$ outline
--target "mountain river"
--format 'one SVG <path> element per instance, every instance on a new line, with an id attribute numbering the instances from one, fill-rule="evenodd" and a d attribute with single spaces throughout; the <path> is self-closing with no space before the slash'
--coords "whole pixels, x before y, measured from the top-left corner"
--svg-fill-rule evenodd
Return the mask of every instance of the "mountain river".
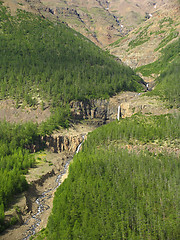
<path id="1" fill-rule="evenodd" d="M 63 180 L 63 176 L 67 173 L 69 165 L 71 161 L 72 160 L 68 160 L 65 165 L 64 168 L 57 177 L 56 180 L 56 184 L 55 188 L 51 188 L 46 191 L 43 192 L 41 196 L 36 199 L 36 204 L 38 205 L 37 212 L 29 219 L 23 224 L 28 225 L 29 221 L 33 219 L 33 223 L 29 228 L 26 233 L 26 236 L 21 240 L 28 240 L 31 236 L 35 235 L 37 231 L 35 230 L 39 227 L 41 220 L 41 213 L 42 213 L 48 209 L 51 208 L 46 204 L 45 203 L 47 199 L 52 197 L 51 191 L 52 192 L 53 192 L 62 184 Z M 83 135 L 83 140 L 79 145 L 77 148 L 76 153 L 76 155 L 79 151 L 84 140 L 84 136 Z"/>

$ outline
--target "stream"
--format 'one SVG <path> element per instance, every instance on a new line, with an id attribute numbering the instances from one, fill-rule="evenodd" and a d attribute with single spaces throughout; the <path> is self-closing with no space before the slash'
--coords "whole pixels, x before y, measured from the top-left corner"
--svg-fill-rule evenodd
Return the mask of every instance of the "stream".
<path id="1" fill-rule="evenodd" d="M 45 203 L 46 200 L 52 197 L 51 191 L 52 192 L 58 188 L 62 183 L 62 179 L 63 175 L 65 175 L 68 169 L 70 163 L 72 159 L 70 160 L 68 160 L 65 165 L 64 168 L 57 177 L 55 183 L 56 181 L 56 185 L 55 188 L 51 188 L 46 191 L 44 191 L 41 195 L 41 196 L 36 199 L 36 204 L 38 205 L 37 212 L 29 219 L 23 224 L 26 225 L 30 222 L 29 221 L 33 219 L 36 222 L 30 226 L 26 233 L 26 237 L 25 237 L 21 240 L 27 240 L 32 236 L 36 234 L 36 230 L 39 226 L 41 222 L 40 214 L 49 209 L 50 207 L 46 204 Z M 76 154 L 78 153 L 84 140 L 84 136 L 82 136 L 83 140 L 82 141 L 79 145 L 76 150 Z"/>

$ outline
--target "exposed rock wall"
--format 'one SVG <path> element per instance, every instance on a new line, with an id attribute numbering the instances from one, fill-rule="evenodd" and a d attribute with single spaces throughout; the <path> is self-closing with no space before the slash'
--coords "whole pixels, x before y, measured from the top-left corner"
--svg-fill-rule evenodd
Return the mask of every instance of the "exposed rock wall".
<path id="1" fill-rule="evenodd" d="M 73 101 L 70 103 L 71 113 L 74 119 L 79 120 L 85 119 L 90 120 L 90 123 L 96 125 L 94 126 L 100 125 L 108 121 L 112 121 L 117 118 L 118 110 L 119 105 L 120 107 L 120 118 L 130 117 L 134 114 L 140 112 L 143 114 L 152 114 L 156 115 L 170 112 L 166 110 L 165 111 L 163 102 L 160 101 L 155 98 L 150 98 L 144 94 L 140 94 L 133 92 L 125 92 L 119 94 L 108 100 L 101 99 L 95 100 L 91 100 L 82 102 L 78 101 Z M 39 137 L 35 145 L 31 146 L 30 149 L 33 153 L 43 148 L 44 147 L 54 153 L 57 153 L 65 151 L 68 152 L 75 152 L 78 146 L 82 141 L 82 134 L 78 134 L 76 133 L 72 135 L 57 133 L 52 135 L 43 137 Z"/>
<path id="2" fill-rule="evenodd" d="M 75 119 L 95 119 L 93 118 L 100 119 L 106 121 L 107 118 L 109 101 L 108 100 L 98 99 L 97 100 L 83 101 L 85 102 L 76 101 L 72 101 L 70 104 L 71 111 L 72 115 Z"/>
<path id="3" fill-rule="evenodd" d="M 146 96 L 145 93 L 128 92 L 124 92 L 117 95 L 113 97 L 108 100 L 92 100 L 83 102 L 73 101 L 70 104 L 72 116 L 76 119 L 86 119 L 91 120 L 102 121 L 102 123 L 106 123 L 106 121 L 112 121 L 117 118 L 118 110 L 119 105 L 120 107 L 120 118 L 130 117 L 134 114 L 140 112 L 143 114 L 152 114 L 156 115 L 170 112 L 164 109 L 164 103 L 155 97 L 154 98 Z"/>
<path id="4" fill-rule="evenodd" d="M 82 136 L 56 136 L 50 135 L 52 136 L 46 136 L 41 138 L 42 142 L 44 142 L 46 148 L 55 153 L 58 153 L 64 151 L 75 152 L 78 146 L 82 141 L 83 140 Z"/>
<path id="5" fill-rule="evenodd" d="M 130 99 L 128 98 L 134 97 L 134 95 L 137 95 L 137 93 L 133 93 L 132 92 L 133 96 L 126 96 L 128 97 L 122 95 L 122 97 L 115 96 L 109 100 L 97 99 L 99 100 L 92 100 L 83 102 L 77 101 L 72 101 L 70 104 L 71 112 L 72 116 L 76 119 L 93 119 L 102 120 L 104 124 L 107 120 L 111 121 L 116 119 L 117 118 L 118 106 L 121 106 L 121 115 L 120 117 L 124 118 L 124 117 L 134 114 L 133 110 L 131 111 L 129 106 L 126 102 Z M 129 112 L 128 113 L 128 114 L 125 113 Z M 130 94 L 132 93 L 127 93 Z"/>
<path id="6" fill-rule="evenodd" d="M 71 152 L 75 152 L 78 146 L 82 141 L 83 139 L 81 135 L 73 136 L 52 135 L 51 135 L 47 135 L 43 137 L 39 137 L 39 138 L 34 145 L 27 147 L 29 148 L 31 152 L 35 152 L 41 150 L 39 149 L 45 148 L 54 153 L 59 153 L 64 151 Z"/>

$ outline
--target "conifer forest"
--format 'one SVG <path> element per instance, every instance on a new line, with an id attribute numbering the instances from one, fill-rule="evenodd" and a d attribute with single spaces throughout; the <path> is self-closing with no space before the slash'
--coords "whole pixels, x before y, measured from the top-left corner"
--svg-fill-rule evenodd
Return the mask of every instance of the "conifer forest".
<path id="1" fill-rule="evenodd" d="M 71 133 L 70 129 L 79 124 L 86 126 L 96 125 L 96 129 L 86 135 L 79 152 L 75 154 L 68 170 L 68 176 L 58 188 L 53 196 L 53 204 L 46 226 L 39 232 L 29 238 L 39 240 L 174 240 L 180 239 L 180 223 L 179 219 L 180 209 L 180 166 L 179 162 L 180 116 L 179 112 L 180 102 L 180 39 L 177 31 L 173 39 L 166 38 L 162 40 L 160 47 L 156 49 L 159 54 L 155 61 L 133 68 L 122 62 L 120 58 L 111 54 L 107 47 L 101 48 L 80 33 L 61 21 L 55 21 L 29 11 L 18 9 L 14 15 L 4 4 L 5 0 L 0 2 L 0 102 L 11 100 L 15 103 L 16 109 L 36 109 L 40 105 L 43 113 L 45 104 L 50 110 L 50 116 L 39 123 L 31 121 L 17 123 L 6 120 L 6 115 L 0 122 L 0 238 L 10 227 L 23 225 L 16 216 L 7 219 L 6 213 L 11 207 L 14 197 L 26 192 L 33 185 L 25 179 L 31 168 L 38 168 L 36 153 L 32 153 L 31 149 L 40 139 L 62 130 L 66 131 L 67 135 Z M 103 123 L 93 115 L 76 119 L 73 114 L 70 103 L 75 103 L 79 108 L 75 109 L 79 115 L 84 102 L 107 100 L 108 107 L 114 101 L 116 106 L 109 110 Z M 134 93 L 137 98 L 143 100 L 139 112 L 135 113 L 133 108 L 131 116 L 128 115 L 132 107 L 130 101 L 132 97 L 128 93 Z M 127 52 L 142 44 L 149 40 L 142 30 L 140 39 L 132 38 L 129 44 L 130 48 Z M 128 108 L 124 109 L 125 117 L 119 119 L 107 117 L 124 104 Z M 108 45 L 112 47 L 125 42 L 126 36 L 119 35 L 119 40 Z M 105 112 L 101 102 L 100 106 L 94 106 L 88 111 Z M 129 96 L 122 102 L 113 100 L 125 92 Z M 159 103 L 155 114 L 151 112 L 154 99 Z M 44 140 L 38 151 L 43 152 L 48 151 Z M 102 7 L 108 1 L 97 1 Z M 149 112 L 143 113 L 143 108 L 150 108 Z M 150 100 L 147 104 L 143 102 L 145 97 Z M 18 2 L 19 6 L 23 6 L 24 0 Z M 25 0 L 26 4 L 35 2 Z M 145 20 L 140 19 L 143 25 Z M 162 20 L 158 22 L 163 24 Z"/>

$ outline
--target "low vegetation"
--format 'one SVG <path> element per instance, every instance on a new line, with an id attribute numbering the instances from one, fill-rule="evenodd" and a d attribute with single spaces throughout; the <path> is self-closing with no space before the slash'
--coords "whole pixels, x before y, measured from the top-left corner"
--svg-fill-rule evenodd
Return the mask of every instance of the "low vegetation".
<path id="1" fill-rule="evenodd" d="M 156 87 L 154 91 L 147 93 L 150 95 L 158 95 L 163 99 L 169 101 L 170 105 L 178 107 L 180 106 L 180 100 L 179 96 L 180 88 L 179 81 L 180 67 L 179 69 L 180 59 L 179 55 L 180 51 L 180 38 L 177 38 L 179 39 L 175 41 L 171 44 L 170 44 L 165 48 L 161 50 L 162 54 L 160 58 L 156 61 L 150 64 L 142 66 L 136 69 L 137 72 L 141 72 L 144 76 L 150 76 L 153 74 L 160 74 L 160 75 L 156 80 Z"/>
<path id="2" fill-rule="evenodd" d="M 173 23 L 173 19 L 169 17 L 165 17 L 157 23 L 159 23 L 159 25 L 160 29 L 164 27 L 164 25 L 169 26 L 171 26 Z"/>
<path id="3" fill-rule="evenodd" d="M 175 38 L 177 38 L 179 34 L 179 32 L 175 31 L 177 30 L 171 29 L 171 31 L 168 36 L 167 36 L 163 39 L 159 45 L 155 50 L 156 51 L 157 51 L 165 46 L 172 40 Z"/>
<path id="4" fill-rule="evenodd" d="M 150 39 L 148 32 L 149 27 L 153 24 L 150 24 L 148 25 L 142 29 L 138 35 L 137 35 L 135 39 L 130 41 L 128 45 L 130 48 L 130 49 L 135 47 L 141 45 L 146 42 Z"/>
<path id="5" fill-rule="evenodd" d="M 144 75 L 142 76 L 151 76 L 151 74 L 159 74 L 161 73 L 168 68 L 169 64 L 174 60 L 178 59 L 179 58 L 180 46 L 180 37 L 179 39 L 175 41 L 171 44 L 161 50 L 161 57 L 156 61 L 152 63 L 136 68 L 136 72 L 140 72 Z"/>
<path id="6" fill-rule="evenodd" d="M 119 47 L 119 45 L 121 42 L 123 40 L 127 38 L 127 36 L 124 36 L 122 37 L 116 41 L 108 45 L 111 47 Z"/>

